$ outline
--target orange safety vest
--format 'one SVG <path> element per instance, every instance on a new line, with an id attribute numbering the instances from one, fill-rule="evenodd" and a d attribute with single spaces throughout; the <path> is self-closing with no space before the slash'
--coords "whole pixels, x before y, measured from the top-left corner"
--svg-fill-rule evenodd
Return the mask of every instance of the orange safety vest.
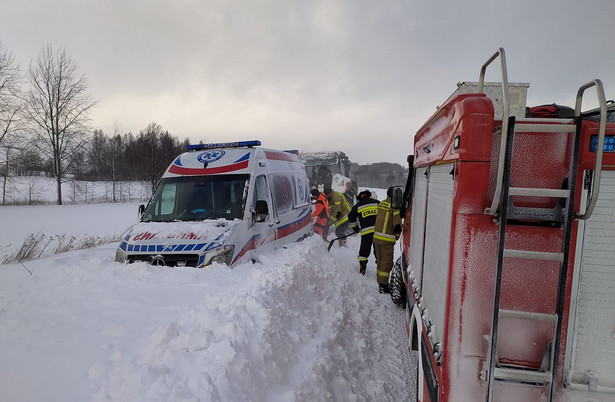
<path id="1" fill-rule="evenodd" d="M 326 227 L 329 219 L 329 207 L 328 202 L 324 194 L 320 193 L 316 200 L 314 210 L 311 216 L 316 218 L 315 225 L 322 227 Z"/>

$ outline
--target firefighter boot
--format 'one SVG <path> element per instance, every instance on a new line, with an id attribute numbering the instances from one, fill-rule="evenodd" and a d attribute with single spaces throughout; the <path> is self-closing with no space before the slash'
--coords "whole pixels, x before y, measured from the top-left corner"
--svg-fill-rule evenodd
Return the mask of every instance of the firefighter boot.
<path id="1" fill-rule="evenodd" d="M 388 285 L 384 285 L 380 284 L 379 287 L 379 293 L 384 294 L 389 294 L 390 292 L 389 286 Z"/>
<path id="2" fill-rule="evenodd" d="M 361 261 L 359 262 L 360 266 L 360 274 L 365 275 L 366 271 L 367 261 Z"/>

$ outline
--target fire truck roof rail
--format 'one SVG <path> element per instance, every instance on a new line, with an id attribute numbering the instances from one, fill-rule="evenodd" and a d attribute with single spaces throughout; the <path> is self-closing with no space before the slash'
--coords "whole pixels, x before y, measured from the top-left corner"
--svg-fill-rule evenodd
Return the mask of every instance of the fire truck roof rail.
<path id="1" fill-rule="evenodd" d="M 603 144 L 606 130 L 607 104 L 603 86 L 601 80 L 596 79 L 586 83 L 579 88 L 576 99 L 575 112 L 574 117 L 581 117 L 582 98 L 585 90 L 595 86 L 599 102 L 600 114 L 598 138 L 598 144 Z M 587 220 L 591 215 L 598 199 L 602 167 L 603 151 L 603 147 L 598 146 L 596 152 L 593 183 L 591 187 L 591 192 L 585 213 L 581 214 L 576 214 L 574 218 L 581 220 Z"/>
<path id="2" fill-rule="evenodd" d="M 480 72 L 478 92 L 483 92 L 486 68 L 490 64 L 499 56 L 501 62 L 502 84 L 502 105 L 503 109 L 502 120 L 502 128 L 499 158 L 496 181 L 496 187 L 491 206 L 485 213 L 492 215 L 496 214 L 502 188 L 503 176 L 504 157 L 506 149 L 505 145 L 508 131 L 508 122 L 510 113 L 508 81 L 507 72 L 505 52 L 503 48 L 499 48 L 483 65 Z"/>

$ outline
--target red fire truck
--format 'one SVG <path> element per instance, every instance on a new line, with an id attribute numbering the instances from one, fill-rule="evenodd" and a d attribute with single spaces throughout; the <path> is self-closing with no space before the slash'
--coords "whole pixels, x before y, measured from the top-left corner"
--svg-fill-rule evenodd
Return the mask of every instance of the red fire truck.
<path id="1" fill-rule="evenodd" d="M 481 68 L 475 92 L 458 93 L 447 100 L 416 133 L 409 180 L 405 190 L 406 211 L 401 244 L 402 254 L 391 275 L 404 278 L 398 290 L 406 304 L 409 348 L 418 352 L 417 401 L 524 401 L 615 401 L 615 123 L 600 80 L 595 80 L 579 87 L 573 118 L 525 118 L 525 100 L 511 99 L 512 86 L 508 82 L 504 49 L 499 49 Z M 488 96 L 484 79 L 487 66 L 499 58 L 503 75 L 496 95 Z M 598 109 L 582 111 L 587 89 L 593 102 L 597 94 Z"/>

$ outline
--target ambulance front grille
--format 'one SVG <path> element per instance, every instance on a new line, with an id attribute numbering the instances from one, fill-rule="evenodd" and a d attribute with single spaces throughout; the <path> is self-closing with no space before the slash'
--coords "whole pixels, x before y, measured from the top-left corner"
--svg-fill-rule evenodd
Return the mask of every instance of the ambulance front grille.
<path id="1" fill-rule="evenodd" d="M 126 260 L 130 263 L 137 262 L 145 262 L 154 265 L 175 267 L 180 266 L 196 267 L 198 262 L 199 256 L 196 254 L 140 254 L 138 255 L 128 255 Z"/>

